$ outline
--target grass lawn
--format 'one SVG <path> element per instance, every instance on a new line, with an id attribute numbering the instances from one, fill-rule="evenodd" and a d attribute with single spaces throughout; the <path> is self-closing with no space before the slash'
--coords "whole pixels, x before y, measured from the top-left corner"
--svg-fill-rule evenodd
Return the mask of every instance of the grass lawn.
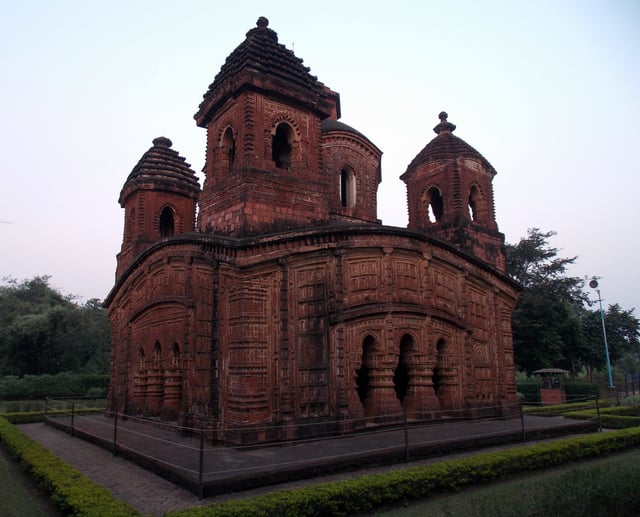
<path id="1" fill-rule="evenodd" d="M 513 480 L 492 483 L 478 487 L 466 489 L 456 493 L 435 497 L 423 502 L 374 514 L 387 517 L 458 516 L 492 517 L 532 515 L 582 516 L 613 515 L 617 517 L 639 514 L 619 512 L 614 509 L 592 506 L 593 501 L 602 501 L 612 494 L 615 499 L 618 488 L 633 486 L 632 494 L 639 500 L 640 474 L 640 448 L 630 451 L 549 470 L 540 473 L 517 476 Z"/>
<path id="2" fill-rule="evenodd" d="M 36 517 L 60 516 L 60 514 L 38 488 L 33 481 L 10 456 L 4 448 L 0 446 L 0 517 Z"/>

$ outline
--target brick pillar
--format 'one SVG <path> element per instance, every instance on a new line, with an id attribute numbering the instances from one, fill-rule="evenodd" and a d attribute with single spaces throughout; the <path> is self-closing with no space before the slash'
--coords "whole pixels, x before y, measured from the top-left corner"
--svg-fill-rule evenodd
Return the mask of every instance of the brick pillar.
<path id="1" fill-rule="evenodd" d="M 163 403 L 162 407 L 161 416 L 164 420 L 176 420 L 181 407 L 182 397 L 182 373 L 177 369 L 171 369 L 166 371 L 164 379 Z"/>
<path id="2" fill-rule="evenodd" d="M 130 413 L 135 414 L 139 414 L 143 412 L 145 404 L 147 385 L 147 378 L 146 371 L 142 370 L 135 373 L 134 377 L 133 396 L 130 407 Z"/>
<path id="3" fill-rule="evenodd" d="M 149 370 L 147 377 L 147 386 L 144 412 L 146 416 L 159 416 L 162 408 L 164 387 L 164 373 L 162 369 L 156 368 Z"/>
<path id="4" fill-rule="evenodd" d="M 425 416 L 425 414 L 440 410 L 440 402 L 435 393 L 432 380 L 432 374 L 435 363 L 416 362 L 410 365 L 408 373 L 409 378 L 407 391 L 402 402 L 402 407 L 407 413 L 408 418 L 413 419 L 419 419 Z"/>
<path id="5" fill-rule="evenodd" d="M 370 383 L 366 398 L 364 401 L 365 413 L 366 417 L 373 417 L 394 414 L 398 414 L 402 412 L 402 407 L 396 395 L 395 388 L 393 382 L 393 368 L 382 366 L 374 366 L 369 370 Z"/>

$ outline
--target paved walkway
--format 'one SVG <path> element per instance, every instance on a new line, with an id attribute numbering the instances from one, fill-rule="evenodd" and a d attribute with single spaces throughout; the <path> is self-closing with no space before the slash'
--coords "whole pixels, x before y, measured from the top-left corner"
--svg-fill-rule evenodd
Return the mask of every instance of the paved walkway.
<path id="1" fill-rule="evenodd" d="M 406 436 L 409 446 L 405 447 L 404 429 L 365 433 L 327 440 L 297 442 L 283 446 L 253 447 L 214 447 L 207 444 L 202 451 L 202 480 L 206 499 L 200 500 L 197 495 L 201 452 L 199 439 L 181 437 L 174 431 L 130 421 L 119 422 L 117 430 L 118 457 L 106 449 L 113 442 L 114 420 L 97 415 L 74 419 L 74 431 L 103 444 L 102 448 L 45 424 L 31 424 L 19 426 L 23 431 L 95 482 L 110 489 L 117 498 L 128 502 L 144 514 L 159 515 L 169 511 L 235 498 L 237 494 L 220 495 L 226 492 L 244 490 L 243 497 L 283 488 L 282 484 L 264 488 L 265 483 L 287 483 L 286 487 L 310 484 L 309 478 L 316 476 L 313 482 L 356 476 L 354 469 L 375 466 L 376 471 L 395 468 L 379 466 L 403 461 L 407 452 L 411 459 L 424 463 L 424 458 L 485 447 L 504 445 L 522 441 L 521 419 L 441 424 L 408 428 Z M 528 438 L 538 439 L 593 430 L 593 423 L 570 421 L 560 417 L 550 418 L 526 416 L 525 429 Z M 131 456 L 149 468 L 190 488 L 185 489 L 123 458 L 122 454 Z"/>

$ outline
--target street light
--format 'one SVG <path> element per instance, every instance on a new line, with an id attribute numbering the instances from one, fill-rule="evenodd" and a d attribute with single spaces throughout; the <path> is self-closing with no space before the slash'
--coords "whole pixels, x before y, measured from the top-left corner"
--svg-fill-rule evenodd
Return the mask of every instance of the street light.
<path id="1" fill-rule="evenodd" d="M 604 314 L 601 296 L 600 291 L 598 288 L 598 282 L 594 276 L 589 283 L 589 286 L 597 292 L 601 318 L 604 342 L 609 383 L 609 388 L 614 388 L 609 353 L 606 332 Z"/>

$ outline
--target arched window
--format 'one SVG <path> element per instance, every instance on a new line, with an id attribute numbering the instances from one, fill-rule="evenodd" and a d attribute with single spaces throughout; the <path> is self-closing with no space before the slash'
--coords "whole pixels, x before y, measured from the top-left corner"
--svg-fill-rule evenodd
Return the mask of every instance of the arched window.
<path id="1" fill-rule="evenodd" d="M 179 347 L 177 343 L 172 344 L 171 357 L 171 364 L 172 368 L 176 368 L 176 369 L 180 367 L 180 352 Z"/>
<path id="2" fill-rule="evenodd" d="M 291 165 L 291 154 L 293 138 L 293 130 L 287 123 L 280 123 L 277 127 L 275 133 L 272 138 L 272 158 L 277 168 L 284 169 L 289 169 Z"/>
<path id="3" fill-rule="evenodd" d="M 160 230 L 160 235 L 162 238 L 170 236 L 174 234 L 174 220 L 173 209 L 169 206 L 165 206 L 162 210 L 160 216 L 159 224 Z"/>
<path id="4" fill-rule="evenodd" d="M 429 223 L 434 223 L 440 220 L 443 214 L 443 200 L 439 190 L 435 187 L 432 187 L 424 194 L 422 200 L 427 206 L 427 219 Z"/>
<path id="5" fill-rule="evenodd" d="M 146 366 L 145 355 L 144 351 L 141 347 L 139 350 L 138 359 L 138 365 L 139 371 L 144 371 Z"/>
<path id="6" fill-rule="evenodd" d="M 221 158 L 225 165 L 224 169 L 227 171 L 230 171 L 232 167 L 235 160 L 236 150 L 235 141 L 232 128 L 228 127 L 225 131 L 222 141 L 221 146 Z"/>
<path id="7" fill-rule="evenodd" d="M 486 208 L 483 197 L 481 192 L 476 185 L 473 185 L 470 190 L 469 194 L 468 205 L 470 219 L 475 222 L 483 222 L 486 217 Z"/>
<path id="8" fill-rule="evenodd" d="M 162 359 L 162 354 L 160 342 L 156 341 L 153 351 L 153 367 L 157 369 L 161 367 Z"/>
<path id="9" fill-rule="evenodd" d="M 350 167 L 343 167 L 341 171 L 340 180 L 340 196 L 342 207 L 353 208 L 355 205 L 355 195 L 356 193 L 355 176 Z"/>

